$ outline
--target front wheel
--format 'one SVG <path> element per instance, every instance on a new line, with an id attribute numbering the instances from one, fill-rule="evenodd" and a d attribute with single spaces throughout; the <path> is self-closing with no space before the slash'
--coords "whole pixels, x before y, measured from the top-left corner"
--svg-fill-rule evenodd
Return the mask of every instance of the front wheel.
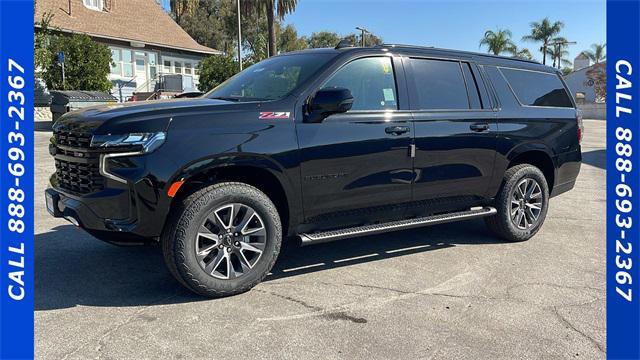
<path id="1" fill-rule="evenodd" d="M 541 171 L 535 166 L 528 164 L 520 164 L 508 169 L 504 176 L 502 187 L 495 201 L 497 212 L 494 216 L 488 217 L 485 221 L 490 230 L 503 239 L 515 242 L 528 240 L 538 232 L 544 222 L 548 208 L 549 192 L 546 179 Z"/>
<path id="2" fill-rule="evenodd" d="M 166 265 L 177 280 L 191 290 L 201 295 L 212 297 L 219 297 L 237 294 L 248 290 L 261 281 L 271 269 L 279 253 L 282 237 L 280 220 L 276 207 L 266 195 L 257 189 L 247 184 L 226 182 L 210 186 L 194 193 L 183 200 L 180 207 L 173 212 L 170 225 L 163 234 L 162 245 Z"/>

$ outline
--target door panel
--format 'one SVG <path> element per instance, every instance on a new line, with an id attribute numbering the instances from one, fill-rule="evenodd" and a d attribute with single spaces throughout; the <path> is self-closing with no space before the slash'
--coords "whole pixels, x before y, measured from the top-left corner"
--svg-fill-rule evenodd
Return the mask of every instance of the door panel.
<path id="1" fill-rule="evenodd" d="M 464 198 L 477 199 L 485 197 L 493 174 L 495 156 L 497 124 L 490 103 L 479 73 L 473 64 L 455 59 L 409 58 L 407 67 L 411 75 L 411 106 L 413 110 L 415 133 L 416 155 L 414 162 L 415 177 L 413 191 L 414 200 L 448 199 L 457 204 L 464 203 Z"/>
<path id="2" fill-rule="evenodd" d="M 497 128 L 492 112 L 477 111 L 479 112 L 463 112 L 458 114 L 428 113 L 414 112 L 415 122 L 415 137 L 416 147 L 415 168 L 416 178 L 414 182 L 414 200 L 421 200 L 461 196 L 484 197 L 493 174 L 496 146 L 496 135 Z"/>
<path id="3" fill-rule="evenodd" d="M 332 115 L 321 123 L 315 124 L 302 123 L 297 125 L 301 157 L 302 184 L 305 214 L 307 218 L 337 212 L 403 203 L 411 201 L 411 183 L 413 176 L 413 162 L 409 152 L 409 147 L 412 142 L 413 130 L 410 112 L 394 111 L 378 112 L 357 112 Z"/>

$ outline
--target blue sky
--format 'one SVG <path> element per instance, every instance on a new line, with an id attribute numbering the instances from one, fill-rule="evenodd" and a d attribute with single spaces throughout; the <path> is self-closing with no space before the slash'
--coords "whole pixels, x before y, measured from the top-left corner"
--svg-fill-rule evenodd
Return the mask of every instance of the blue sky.
<path id="1" fill-rule="evenodd" d="M 547 17 L 553 20 L 560 20 L 566 23 L 561 35 L 578 44 L 569 46 L 571 60 L 583 50 L 589 48 L 592 43 L 606 43 L 606 4 L 604 0 L 570 1 L 571 0 L 506 1 L 456 0 L 450 1 L 438 0 L 385 0 L 299 0 L 295 13 L 287 16 L 284 22 L 294 24 L 300 35 L 310 35 L 313 31 L 331 30 L 343 35 L 354 31 L 356 26 L 363 26 L 390 43 L 403 43 L 484 52 L 486 49 L 479 49 L 479 41 L 487 29 L 505 28 L 511 30 L 518 47 L 527 47 L 537 59 L 542 59 L 537 44 L 520 41 L 522 37 L 530 32 L 529 23 Z"/>

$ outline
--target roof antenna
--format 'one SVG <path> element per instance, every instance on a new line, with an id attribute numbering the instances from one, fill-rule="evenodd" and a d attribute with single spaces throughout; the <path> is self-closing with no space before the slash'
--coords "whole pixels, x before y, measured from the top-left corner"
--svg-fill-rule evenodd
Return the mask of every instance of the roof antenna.
<path id="1" fill-rule="evenodd" d="M 340 49 L 349 47 L 353 47 L 353 45 L 350 41 L 346 39 L 342 39 L 336 46 L 335 49 Z"/>

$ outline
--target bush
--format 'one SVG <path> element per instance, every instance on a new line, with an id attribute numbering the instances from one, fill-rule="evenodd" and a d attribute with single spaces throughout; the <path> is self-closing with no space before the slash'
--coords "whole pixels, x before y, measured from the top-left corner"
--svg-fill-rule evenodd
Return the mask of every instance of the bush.
<path id="1" fill-rule="evenodd" d="M 89 36 L 82 34 L 74 34 L 69 36 L 61 35 L 51 36 L 46 55 L 51 60 L 46 62 L 46 68 L 42 76 L 49 90 L 67 90 L 110 91 L 112 85 L 108 78 L 112 62 L 110 49 L 105 45 L 95 42 Z M 58 52 L 64 52 L 65 58 L 65 83 L 62 82 L 62 68 L 57 60 Z"/>
<path id="2" fill-rule="evenodd" d="M 206 58 L 200 63 L 199 68 L 200 73 L 199 78 L 199 83 L 198 87 L 200 91 L 207 92 L 214 88 L 237 73 L 239 69 L 238 64 L 233 57 L 220 55 L 214 55 Z"/>

